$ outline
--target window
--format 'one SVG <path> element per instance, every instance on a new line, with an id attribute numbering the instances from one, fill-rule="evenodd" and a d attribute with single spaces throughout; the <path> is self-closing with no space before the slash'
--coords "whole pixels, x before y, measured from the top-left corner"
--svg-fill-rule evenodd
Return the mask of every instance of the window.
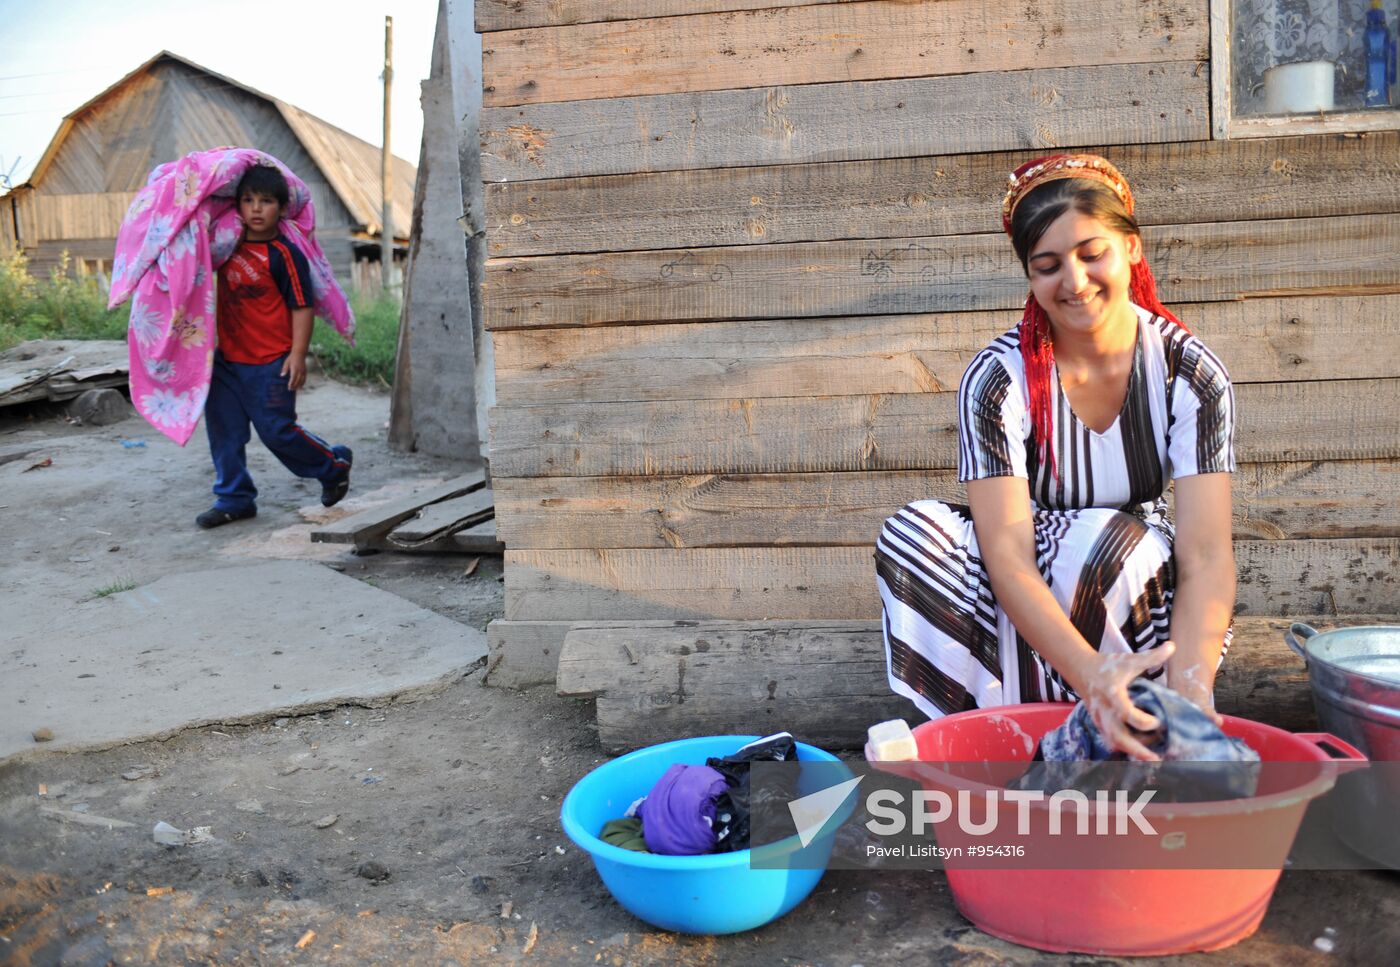
<path id="1" fill-rule="evenodd" d="M 1400 129 L 1400 85 L 1395 84 L 1395 53 L 1400 0 L 1381 0 L 1385 35 L 1381 39 L 1371 16 L 1372 0 L 1211 0 L 1213 133 L 1216 138 L 1255 137 L 1313 133 Z M 1374 71 L 1375 57 L 1368 52 L 1368 43 L 1380 46 L 1384 105 L 1367 104 L 1368 66 Z"/>

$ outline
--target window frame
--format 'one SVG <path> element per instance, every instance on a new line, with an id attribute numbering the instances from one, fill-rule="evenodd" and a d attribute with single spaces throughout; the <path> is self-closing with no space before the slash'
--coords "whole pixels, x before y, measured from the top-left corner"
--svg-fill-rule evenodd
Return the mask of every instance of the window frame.
<path id="1" fill-rule="evenodd" d="M 1273 137 L 1314 134 L 1352 134 L 1400 129 L 1400 105 L 1386 110 L 1348 110 L 1305 115 L 1301 114 L 1236 118 L 1232 112 L 1232 94 L 1231 39 L 1233 35 L 1233 0 L 1209 0 L 1211 72 L 1211 126 L 1213 140 Z"/>

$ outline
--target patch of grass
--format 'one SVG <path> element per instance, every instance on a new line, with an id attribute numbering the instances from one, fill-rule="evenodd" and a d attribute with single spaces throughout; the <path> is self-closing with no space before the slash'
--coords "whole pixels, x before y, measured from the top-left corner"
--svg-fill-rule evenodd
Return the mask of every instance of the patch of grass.
<path id="1" fill-rule="evenodd" d="M 310 350 L 326 374 L 345 382 L 392 385 L 400 317 L 400 303 L 396 297 L 382 295 L 372 299 L 353 296 L 350 301 L 357 320 L 356 345 L 351 347 L 323 321 L 318 319 L 313 334 Z"/>
<path id="2" fill-rule="evenodd" d="M 107 297 L 94 277 L 69 277 L 66 252 L 60 267 L 53 270 L 47 280 L 36 279 L 29 273 L 27 261 L 22 252 L 0 259 L 0 352 L 30 339 L 104 339 L 125 340 L 130 309 L 126 305 L 112 311 L 106 308 Z"/>
<path id="3" fill-rule="evenodd" d="M 91 597 L 95 599 L 104 598 L 119 593 L 131 590 L 137 587 L 137 582 L 128 578 L 129 579 L 119 579 L 107 585 L 97 588 L 92 591 Z"/>

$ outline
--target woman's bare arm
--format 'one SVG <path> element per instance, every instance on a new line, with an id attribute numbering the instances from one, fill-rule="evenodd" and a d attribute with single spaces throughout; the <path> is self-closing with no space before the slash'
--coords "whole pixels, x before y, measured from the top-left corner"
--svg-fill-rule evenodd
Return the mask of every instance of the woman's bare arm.
<path id="1" fill-rule="evenodd" d="M 1171 637 L 1178 647 L 1166 669 L 1169 686 L 1213 714 L 1212 695 L 1217 666 L 1235 603 L 1236 575 L 1231 536 L 1231 474 L 1212 472 L 1178 479 L 1174 482 L 1177 529 L 1174 550 L 1176 582 L 1171 621 Z"/>
<path id="2" fill-rule="evenodd" d="M 968 482 L 967 491 L 981 555 L 998 602 L 1021 635 L 1045 661 L 1055 668 L 1087 705 L 1108 744 L 1141 760 L 1158 758 L 1129 733 L 1128 725 L 1147 732 L 1158 724 L 1152 716 L 1134 707 L 1127 696 L 1127 685 L 1140 674 L 1163 663 L 1171 653 L 1170 645 L 1144 653 L 1101 655 L 1075 628 L 1035 566 L 1034 527 L 1026 480 L 1014 477 L 998 477 Z"/>

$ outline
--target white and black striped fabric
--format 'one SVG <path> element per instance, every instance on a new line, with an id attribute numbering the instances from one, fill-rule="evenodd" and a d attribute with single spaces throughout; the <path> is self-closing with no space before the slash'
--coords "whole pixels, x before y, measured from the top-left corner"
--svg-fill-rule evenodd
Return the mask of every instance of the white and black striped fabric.
<path id="1" fill-rule="evenodd" d="M 1227 370 L 1200 340 L 1176 324 L 1137 307 L 1139 332 L 1127 397 L 1114 424 L 1101 434 L 1079 422 L 1051 370 L 1052 444 L 1059 476 L 1042 466 L 1032 432 L 1019 339 L 1013 328 L 972 359 L 959 388 L 959 480 L 1012 476 L 1026 479 L 1033 506 L 1037 565 L 1058 602 L 1086 640 L 1103 651 L 1137 651 L 1167 640 L 1174 579 L 1172 552 L 1173 528 L 1166 514 L 1164 492 L 1167 481 L 1200 473 L 1233 472 L 1234 399 Z M 877 583 L 884 607 L 883 624 L 891 688 L 932 717 L 975 707 L 1078 698 L 1018 634 L 997 603 L 981 561 L 971 515 L 966 507 L 930 500 L 914 502 L 886 521 L 876 545 Z"/>

